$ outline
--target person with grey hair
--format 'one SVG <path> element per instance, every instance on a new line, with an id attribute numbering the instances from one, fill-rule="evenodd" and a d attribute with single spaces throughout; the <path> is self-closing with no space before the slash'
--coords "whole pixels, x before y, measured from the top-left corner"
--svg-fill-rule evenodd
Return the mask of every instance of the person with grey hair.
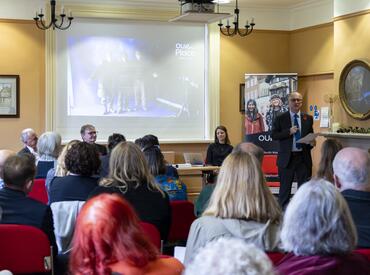
<path id="1" fill-rule="evenodd" d="M 99 153 L 100 157 L 101 156 L 107 155 L 107 150 L 106 146 L 99 144 L 96 143 L 97 135 L 98 132 L 96 130 L 95 126 L 94 126 L 90 124 L 85 124 L 87 125 L 83 125 L 80 130 L 81 137 L 84 142 L 94 145 L 94 146 Z"/>
<path id="2" fill-rule="evenodd" d="M 367 210 L 370 209 L 370 160 L 369 153 L 366 151 L 358 148 L 350 147 L 346 147 L 337 153 L 333 161 L 334 181 L 336 185 L 340 190 L 347 202 L 357 229 L 358 237 L 359 237 L 357 245 L 359 247 L 366 248 L 370 248 L 370 212 Z"/>
<path id="3" fill-rule="evenodd" d="M 36 133 L 33 129 L 29 128 L 25 129 L 21 132 L 21 134 L 20 139 L 24 146 L 24 148 L 19 151 L 18 154 L 18 155 L 27 154 L 31 154 L 35 157 L 36 161 L 38 159 L 37 146 L 38 138 Z"/>
<path id="4" fill-rule="evenodd" d="M 54 132 L 44 132 L 40 137 L 37 144 L 37 149 L 39 157 L 37 164 L 37 169 L 36 178 L 46 178 L 47 174 L 49 170 L 55 167 L 57 158 L 59 154 L 61 147 L 61 137 L 58 133 Z"/>
<path id="5" fill-rule="evenodd" d="M 273 266 L 267 255 L 253 244 L 249 244 L 234 238 L 221 238 L 209 243 L 199 251 L 194 260 L 186 268 L 184 275 L 210 275 L 208 274 L 217 275 L 270 275 L 274 274 Z"/>
<path id="6" fill-rule="evenodd" d="M 370 263 L 363 255 L 352 253 L 356 246 L 357 238 L 356 229 L 353 222 L 350 211 L 343 197 L 333 184 L 323 179 L 314 179 L 304 184 L 300 187 L 288 206 L 285 213 L 281 235 L 282 248 L 289 253 L 281 260 L 277 266 L 277 270 L 281 275 L 290 274 L 298 274 L 302 275 L 309 274 L 334 274 L 338 275 L 357 274 L 370 274 Z"/>

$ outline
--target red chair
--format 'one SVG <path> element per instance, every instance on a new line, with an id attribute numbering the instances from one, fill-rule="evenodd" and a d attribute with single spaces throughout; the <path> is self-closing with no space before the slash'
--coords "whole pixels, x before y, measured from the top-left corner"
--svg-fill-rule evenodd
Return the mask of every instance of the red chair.
<path id="1" fill-rule="evenodd" d="M 170 242 L 181 241 L 187 240 L 191 224 L 196 218 L 194 214 L 194 204 L 189 201 L 171 201 L 172 219 L 169 236 L 168 239 Z"/>
<path id="2" fill-rule="evenodd" d="M 4 224 L 0 224 L 0 270 L 6 269 L 16 274 L 23 273 L 34 273 L 53 272 L 53 265 L 52 248 L 46 234 L 36 227 L 24 225 Z"/>
<path id="3" fill-rule="evenodd" d="M 269 257 L 273 264 L 273 265 L 277 265 L 280 261 L 283 257 L 284 259 L 285 254 L 280 252 L 266 252 L 267 256 Z"/>
<path id="4" fill-rule="evenodd" d="M 271 155 L 265 154 L 267 155 L 264 155 L 262 163 L 262 169 L 265 175 L 268 176 L 273 176 L 277 177 L 278 175 L 278 168 L 276 164 L 277 159 L 277 155 Z"/>
<path id="5" fill-rule="evenodd" d="M 362 249 L 358 249 L 354 250 L 354 253 L 362 254 L 363 255 L 370 261 L 370 249 L 366 249 L 364 248 Z"/>
<path id="6" fill-rule="evenodd" d="M 159 230 L 153 225 L 149 223 L 144 222 L 140 222 L 140 225 L 145 235 L 147 235 L 154 245 L 161 251 L 162 251 L 162 244 Z"/>
<path id="7" fill-rule="evenodd" d="M 49 203 L 48 202 L 48 196 L 45 184 L 45 179 L 35 179 L 34 182 L 31 192 L 28 195 L 29 197 L 39 201 L 45 204 Z"/>

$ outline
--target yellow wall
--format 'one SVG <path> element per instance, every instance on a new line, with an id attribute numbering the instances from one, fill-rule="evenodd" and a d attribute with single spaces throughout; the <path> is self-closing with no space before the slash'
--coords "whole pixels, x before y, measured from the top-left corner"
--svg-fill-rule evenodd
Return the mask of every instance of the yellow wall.
<path id="1" fill-rule="evenodd" d="M 335 59 L 334 64 L 335 68 L 334 73 L 335 73 L 334 78 L 335 91 L 338 92 L 339 88 L 339 80 L 341 72 L 347 63 L 354 59 L 365 59 L 370 60 L 370 41 L 369 30 L 370 22 L 370 9 L 366 15 L 366 13 L 348 17 L 340 18 L 334 22 L 334 53 Z M 370 127 L 370 123 L 369 119 L 364 121 L 355 120 L 346 113 L 338 99 L 334 111 L 334 116 L 335 120 L 347 126 Z"/>
<path id="2" fill-rule="evenodd" d="M 11 21 L 0 21 L 0 35 L 1 39 L 0 46 L 0 74 L 5 75 L 20 75 L 20 118 L 0 118 L 1 139 L 0 148 L 6 148 L 15 150 L 19 150 L 22 146 L 19 137 L 21 130 L 28 127 L 33 127 L 39 134 L 44 130 L 45 120 L 45 57 L 45 36 L 44 32 L 37 29 L 32 21 Z"/>

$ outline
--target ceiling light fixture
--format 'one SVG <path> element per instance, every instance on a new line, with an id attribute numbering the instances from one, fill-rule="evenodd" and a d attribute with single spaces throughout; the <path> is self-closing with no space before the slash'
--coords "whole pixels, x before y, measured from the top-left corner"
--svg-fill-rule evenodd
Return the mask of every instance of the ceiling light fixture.
<path id="1" fill-rule="evenodd" d="M 251 34 L 255 25 L 254 20 L 254 18 L 252 18 L 250 24 L 247 19 L 244 29 L 240 29 L 239 26 L 239 13 L 240 11 L 238 7 L 238 0 L 236 0 L 236 5 L 234 11 L 234 22 L 231 23 L 235 26 L 232 30 L 229 22 L 229 18 L 227 21 L 227 25 L 223 29 L 223 24 L 221 20 L 220 20 L 218 25 L 222 34 L 226 36 L 234 36 L 238 34 L 243 37 L 248 35 Z M 219 8 L 219 4 L 217 1 L 218 5 L 218 10 Z"/>
<path id="2" fill-rule="evenodd" d="M 37 27 L 42 30 L 46 30 L 52 27 L 54 31 L 56 27 L 57 29 L 61 30 L 65 30 L 69 28 L 73 19 L 74 19 L 72 16 L 72 12 L 70 12 L 68 17 L 65 13 L 65 11 L 63 5 L 61 8 L 61 12 L 59 15 L 60 19 L 59 23 L 58 20 L 59 20 L 56 16 L 55 12 L 56 2 L 55 0 L 51 0 L 50 3 L 50 20 L 51 20 L 49 24 L 45 24 L 43 11 L 41 8 L 40 13 L 36 12 L 36 16 L 33 18 L 35 21 Z M 68 18 L 68 22 L 64 20 Z"/>

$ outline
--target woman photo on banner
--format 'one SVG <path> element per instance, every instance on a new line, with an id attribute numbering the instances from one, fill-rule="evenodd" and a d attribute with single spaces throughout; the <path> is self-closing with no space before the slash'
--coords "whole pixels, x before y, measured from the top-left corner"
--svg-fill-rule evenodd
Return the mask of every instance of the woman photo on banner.
<path id="1" fill-rule="evenodd" d="M 257 104 L 255 100 L 250 98 L 247 102 L 246 106 L 245 121 L 245 126 L 246 134 L 254 134 L 262 132 L 266 131 L 265 130 L 265 128 L 262 115 L 258 112 Z"/>

